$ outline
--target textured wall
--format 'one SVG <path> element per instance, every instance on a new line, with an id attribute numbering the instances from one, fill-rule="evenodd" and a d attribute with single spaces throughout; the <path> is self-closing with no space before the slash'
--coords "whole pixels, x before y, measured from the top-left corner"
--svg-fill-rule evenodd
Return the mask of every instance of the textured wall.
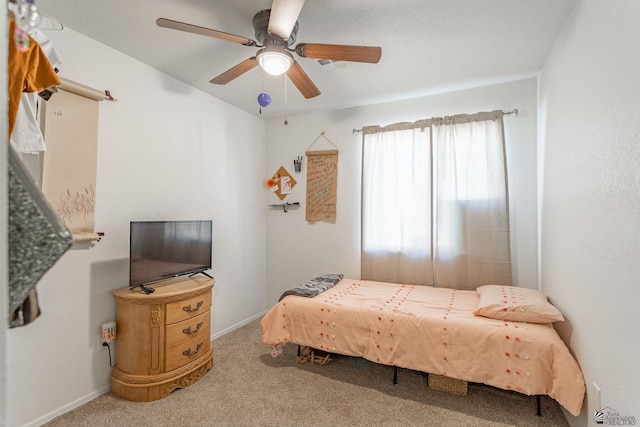
<path id="1" fill-rule="evenodd" d="M 540 166 L 544 180 L 541 211 L 541 287 L 564 313 L 567 320 L 558 326 L 565 340 L 570 343 L 584 371 L 589 393 L 595 380 L 602 390 L 601 407 L 609 407 L 640 420 L 640 370 L 636 361 L 640 350 L 637 327 L 640 322 L 640 289 L 638 281 L 640 274 L 640 223 L 638 214 L 640 210 L 640 102 L 640 52 L 637 48 L 640 37 L 640 3 L 632 0 L 615 0 L 602 7 L 602 1 L 586 0 L 578 3 L 541 74 L 540 102 L 543 156 Z M 596 407 L 589 400 L 580 418 L 570 420 L 576 425 L 586 425 Z"/>

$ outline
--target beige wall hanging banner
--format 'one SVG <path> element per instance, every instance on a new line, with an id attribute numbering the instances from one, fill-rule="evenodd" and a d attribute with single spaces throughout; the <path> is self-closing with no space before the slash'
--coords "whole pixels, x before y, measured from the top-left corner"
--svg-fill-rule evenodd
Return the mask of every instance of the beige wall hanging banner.
<path id="1" fill-rule="evenodd" d="M 95 230 L 95 200 L 98 132 L 99 101 L 106 99 L 113 100 L 108 94 L 64 79 L 58 91 L 44 104 L 41 127 L 47 144 L 47 151 L 43 153 L 43 159 L 41 165 L 41 186 L 46 198 L 73 235 L 74 242 L 99 240 L 100 236 Z"/>
<path id="2" fill-rule="evenodd" d="M 337 185 L 338 159 L 338 149 L 325 135 L 324 130 L 307 149 L 306 153 L 307 159 L 307 182 L 306 205 L 306 220 L 311 222 L 320 221 L 335 221 L 336 217 Z M 330 143 L 335 149 L 310 151 L 310 149 L 321 137 Z"/>

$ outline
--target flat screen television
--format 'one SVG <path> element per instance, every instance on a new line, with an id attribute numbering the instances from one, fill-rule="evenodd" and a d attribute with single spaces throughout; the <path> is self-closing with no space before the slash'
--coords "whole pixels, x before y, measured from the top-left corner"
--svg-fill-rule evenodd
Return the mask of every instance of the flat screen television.
<path id="1" fill-rule="evenodd" d="M 204 273 L 212 268 L 212 220 L 182 220 L 180 221 L 130 221 L 130 260 L 129 264 L 130 288 L 140 287 L 145 293 L 151 293 L 154 289 L 146 285 L 162 280 L 183 275 L 192 275 L 200 273 Z"/>

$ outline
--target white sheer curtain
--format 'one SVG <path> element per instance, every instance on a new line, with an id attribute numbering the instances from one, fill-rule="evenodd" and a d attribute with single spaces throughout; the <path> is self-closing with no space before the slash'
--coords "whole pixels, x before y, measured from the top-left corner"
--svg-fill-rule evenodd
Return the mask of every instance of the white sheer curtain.
<path id="1" fill-rule="evenodd" d="M 480 285 L 493 283 L 511 285 L 508 206 L 502 111 L 496 112 L 438 118 L 412 123 L 402 123 L 385 127 L 366 127 L 363 131 L 362 264 L 362 279 L 438 286 L 461 289 L 473 289 Z"/>
<path id="2" fill-rule="evenodd" d="M 431 256 L 431 208 L 429 199 L 431 175 L 430 148 L 430 129 L 407 127 L 401 125 L 389 130 L 365 135 L 365 143 L 363 147 L 362 248 L 363 246 L 362 277 L 381 281 L 401 283 L 405 282 L 425 284 L 432 282 Z"/>

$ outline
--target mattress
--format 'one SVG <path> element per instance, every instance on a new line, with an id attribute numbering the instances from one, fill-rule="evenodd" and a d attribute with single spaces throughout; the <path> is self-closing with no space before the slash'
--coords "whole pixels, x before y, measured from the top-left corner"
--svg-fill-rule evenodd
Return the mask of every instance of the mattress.
<path id="1" fill-rule="evenodd" d="M 373 362 L 436 374 L 467 381 L 481 383 L 530 395 L 549 395 L 575 416 L 579 415 L 585 392 L 584 378 L 578 364 L 552 325 L 505 321 L 477 316 L 473 314 L 480 300 L 479 294 L 472 290 L 459 290 L 348 279 L 344 278 L 332 288 L 312 298 L 293 295 L 287 296 L 270 309 L 261 321 L 263 344 L 272 346 L 289 342 L 343 355 L 362 357 Z"/>

